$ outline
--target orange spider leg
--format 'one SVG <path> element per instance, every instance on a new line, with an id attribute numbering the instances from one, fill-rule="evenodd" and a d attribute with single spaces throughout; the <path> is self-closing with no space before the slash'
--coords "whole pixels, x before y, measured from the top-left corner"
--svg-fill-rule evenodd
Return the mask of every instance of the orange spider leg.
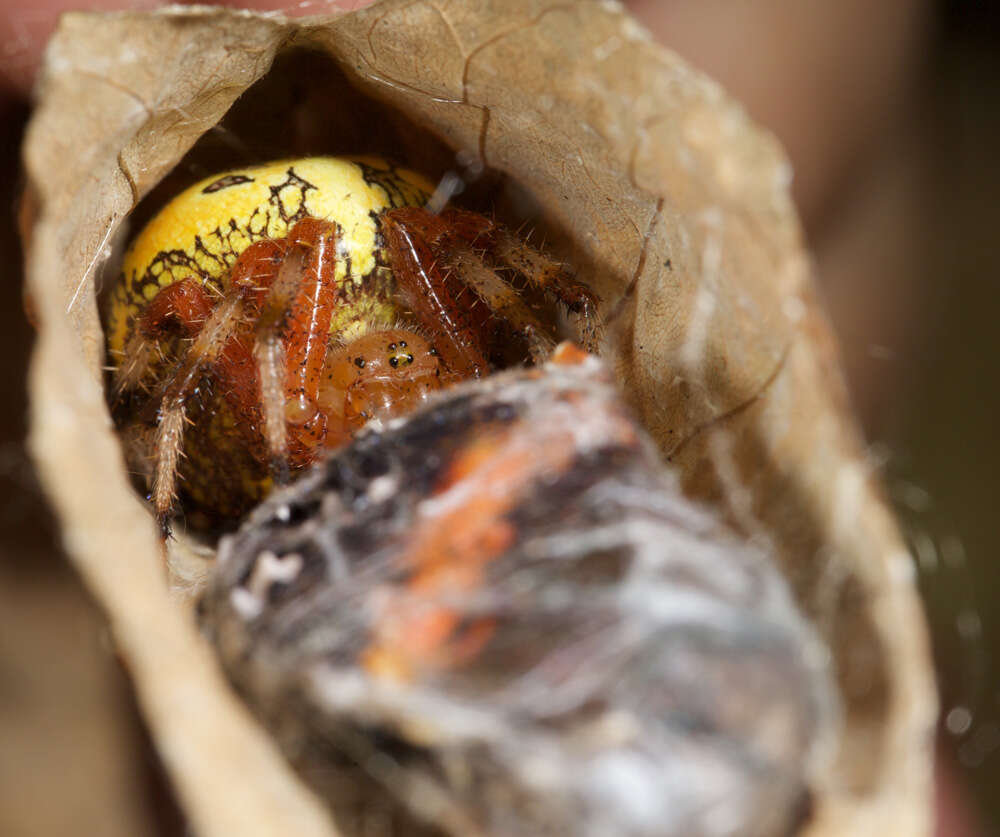
<path id="1" fill-rule="evenodd" d="M 462 306 L 457 302 L 461 291 L 446 273 L 444 264 L 436 262 L 430 242 L 440 236 L 436 227 L 440 219 L 428 212 L 411 207 L 386 211 L 382 216 L 382 228 L 392 260 L 392 267 L 398 293 L 423 328 L 439 337 L 436 346 L 445 364 L 452 372 L 464 377 L 481 377 L 488 372 L 488 364 L 477 331 L 471 306 Z"/>
<path id="2" fill-rule="evenodd" d="M 251 446 L 259 447 L 259 429 L 261 425 L 260 387 L 255 359 L 248 346 L 252 344 L 254 334 L 247 334 L 246 324 L 252 321 L 269 289 L 286 250 L 283 240 L 264 240 L 251 245 L 239 257 L 231 270 L 225 292 L 228 298 L 242 303 L 231 302 L 232 313 L 228 321 L 221 324 L 224 332 L 215 342 L 215 356 L 199 356 L 195 345 L 190 348 L 186 358 L 165 380 L 161 398 L 169 391 L 176 393 L 183 387 L 178 384 L 183 369 L 188 369 L 196 383 L 195 373 L 211 366 L 216 381 L 235 418 L 237 427 Z M 199 280 L 192 277 L 175 283 L 161 290 L 148 305 L 137 332 L 151 339 L 158 338 L 172 325 L 186 337 L 197 337 L 213 312 L 216 300 Z"/>
<path id="3" fill-rule="evenodd" d="M 262 305 L 256 328 L 255 352 L 260 374 L 265 433 L 272 460 L 280 477 L 290 464 L 298 468 L 313 461 L 327 434 L 328 417 L 319 407 L 320 382 L 330 340 L 330 327 L 339 292 L 336 276 L 337 260 L 337 227 L 332 222 L 303 217 L 289 232 L 284 256 Z"/>
<path id="4" fill-rule="evenodd" d="M 253 244 L 243 251 L 231 269 L 226 286 L 226 294 L 235 293 L 243 299 L 236 334 L 227 341 L 213 367 L 224 397 L 236 419 L 235 425 L 259 460 L 266 461 L 266 453 L 261 448 L 261 434 L 266 423 L 262 405 L 265 401 L 262 396 L 263 381 L 260 369 L 254 325 L 284 263 L 288 248 L 285 239 L 266 239 Z"/>
<path id="5" fill-rule="evenodd" d="M 285 363 L 282 331 L 288 315 L 288 306 L 298 289 L 302 274 L 303 252 L 290 248 L 286 238 L 260 241 L 245 250 L 231 270 L 230 287 L 242 289 L 248 301 L 246 339 L 252 347 L 253 389 L 245 408 L 256 412 L 260 420 L 252 425 L 262 433 L 266 448 L 260 457 L 261 462 L 270 462 L 272 473 L 279 482 L 285 481 L 287 474 L 287 431 L 284 410 L 284 377 Z"/>
<path id="6" fill-rule="evenodd" d="M 115 375 L 114 391 L 117 396 L 138 385 L 143 379 L 154 356 L 156 343 L 163 333 L 175 327 L 184 337 L 192 337 L 198 332 L 212 311 L 213 305 L 198 281 L 193 278 L 188 278 L 160 290 L 146 308 L 124 351 L 124 358 Z"/>
<path id="7" fill-rule="evenodd" d="M 249 245 L 240 255 L 229 272 L 226 289 L 237 289 L 247 301 L 249 312 L 258 314 L 288 249 L 286 239 L 265 239 Z"/>
<path id="8" fill-rule="evenodd" d="M 515 289 L 483 263 L 482 259 L 467 246 L 460 246 L 451 250 L 445 263 L 457 273 L 462 279 L 488 306 L 490 310 L 504 319 L 513 329 L 524 337 L 533 361 L 537 365 L 543 363 L 550 355 L 555 346 L 555 342 Z"/>
<path id="9" fill-rule="evenodd" d="M 445 265 L 454 271 L 487 305 L 490 310 L 504 319 L 525 338 L 535 364 L 547 359 L 555 345 L 547 331 L 524 302 L 516 289 L 497 275 L 474 250 L 478 247 L 491 250 L 501 228 L 488 218 L 480 214 L 462 210 L 447 210 L 437 215 L 421 208 L 401 209 L 412 225 L 419 216 L 424 228 L 429 233 L 428 242 L 433 251 L 442 253 Z"/>
<path id="10" fill-rule="evenodd" d="M 163 530 L 176 493 L 176 477 L 184 434 L 185 404 L 209 368 L 251 449 L 261 451 L 261 461 L 266 461 L 260 442 L 262 432 L 271 462 L 279 477 L 287 471 L 289 462 L 299 467 L 312 461 L 326 434 L 326 416 L 317 409 L 319 384 L 329 342 L 329 330 L 336 299 L 336 229 L 332 223 L 305 218 L 294 226 L 286 240 L 264 240 L 248 247 L 233 265 L 221 301 L 215 304 L 208 291 L 194 278 L 182 280 L 160 291 L 148 307 L 139 330 L 147 340 L 162 334 L 173 321 L 182 334 L 195 340 L 162 385 L 158 408 L 153 500 Z"/>
<path id="11" fill-rule="evenodd" d="M 161 397 L 152 399 L 158 405 L 159 419 L 156 432 L 153 500 L 162 531 L 168 533 L 167 520 L 176 492 L 176 477 L 183 439 L 185 416 L 185 403 L 198 385 L 206 368 L 222 357 L 228 359 L 217 369 L 221 374 L 232 367 L 232 354 L 238 354 L 238 347 L 233 346 L 235 330 L 240 321 L 241 297 L 229 295 L 213 308 L 207 292 L 194 278 L 188 278 L 161 290 L 150 304 L 150 309 L 140 329 L 153 334 L 164 329 L 168 320 L 175 320 L 183 331 L 194 335 L 194 340 L 180 363 L 165 379 Z M 185 313 L 196 315 L 192 319 L 183 319 Z M 212 309 L 206 318 L 201 315 L 207 308 Z"/>
<path id="12" fill-rule="evenodd" d="M 199 331 L 211 313 L 214 306 L 208 294 L 197 279 L 190 277 L 160 290 L 146 308 L 140 323 L 140 333 L 150 337 L 157 337 L 173 323 L 186 337 L 192 337 Z"/>
<path id="13" fill-rule="evenodd" d="M 151 399 L 158 411 L 153 486 L 153 501 L 162 531 L 168 532 L 167 521 L 176 491 L 176 477 L 184 434 L 185 403 L 210 366 L 231 410 L 239 419 L 236 423 L 251 446 L 257 446 L 257 429 L 261 424 L 259 386 L 255 360 L 238 331 L 246 319 L 248 307 L 256 307 L 266 290 L 274 265 L 284 252 L 279 243 L 264 241 L 251 246 L 237 260 L 231 273 L 231 289 L 217 305 L 200 280 L 190 277 L 161 289 L 147 307 L 136 332 L 143 341 L 137 348 L 147 357 L 156 339 L 172 327 L 194 341 L 177 366 L 165 378 L 158 397 Z M 271 271 L 260 268 L 271 264 Z M 122 386 L 130 382 L 122 378 Z"/>
<path id="14" fill-rule="evenodd" d="M 504 265 L 514 270 L 530 283 L 565 306 L 573 318 L 579 339 L 587 351 L 595 354 L 601 341 L 601 323 L 595 295 L 584 285 L 576 280 L 560 265 L 512 234 L 511 232 L 482 215 L 461 209 L 449 208 L 441 213 L 440 238 L 431 245 L 444 251 L 460 252 L 463 244 L 469 248 L 481 248 Z"/>

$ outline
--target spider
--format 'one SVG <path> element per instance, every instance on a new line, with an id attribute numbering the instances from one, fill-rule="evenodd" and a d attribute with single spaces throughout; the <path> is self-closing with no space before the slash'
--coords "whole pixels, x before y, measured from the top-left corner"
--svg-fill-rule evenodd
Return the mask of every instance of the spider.
<path id="1" fill-rule="evenodd" d="M 376 157 L 315 157 L 280 161 L 219 174 L 193 185 L 166 205 L 128 246 L 119 280 L 111 292 L 106 320 L 112 374 L 111 411 L 125 438 L 129 465 L 145 478 L 155 512 L 165 536 L 181 492 L 195 528 L 229 528 L 274 485 L 352 439 L 362 427 L 404 414 L 444 387 L 520 360 L 544 361 L 554 344 L 552 318 L 539 317 L 540 304 L 564 306 L 585 349 L 595 351 L 601 339 L 596 297 L 558 264 L 486 216 L 452 207 L 435 214 L 424 208 L 433 190 L 426 178 Z"/>

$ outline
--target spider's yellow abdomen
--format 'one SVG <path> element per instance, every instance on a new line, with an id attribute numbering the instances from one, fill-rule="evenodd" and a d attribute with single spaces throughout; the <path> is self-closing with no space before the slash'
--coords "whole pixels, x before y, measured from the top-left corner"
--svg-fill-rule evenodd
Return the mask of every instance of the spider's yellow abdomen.
<path id="1" fill-rule="evenodd" d="M 386 209 L 424 204 L 433 188 L 423 176 L 374 157 L 341 158 L 313 157 L 279 161 L 217 174 L 188 188 L 164 207 L 135 238 L 126 252 L 120 279 L 113 292 L 107 318 L 108 348 L 112 361 L 117 367 L 138 315 L 161 289 L 190 276 L 221 289 L 229 269 L 248 245 L 266 238 L 283 238 L 296 221 L 306 216 L 335 221 L 339 228 L 337 281 L 360 283 L 385 261 L 375 218 Z M 355 323 L 386 314 L 379 299 L 361 294 L 335 316 L 331 329 L 343 334 Z"/>

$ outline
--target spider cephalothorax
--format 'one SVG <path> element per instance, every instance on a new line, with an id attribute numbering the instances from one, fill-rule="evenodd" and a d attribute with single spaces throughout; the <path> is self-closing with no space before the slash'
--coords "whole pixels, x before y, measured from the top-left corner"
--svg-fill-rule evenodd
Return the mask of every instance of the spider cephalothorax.
<path id="1" fill-rule="evenodd" d="M 114 372 L 113 411 L 126 436 L 130 462 L 150 481 L 156 513 L 165 526 L 180 486 L 206 525 L 226 525 L 259 500 L 275 478 L 314 462 L 325 449 L 339 447 L 366 423 L 407 412 L 434 391 L 460 380 L 483 376 L 498 364 L 511 362 L 511 345 L 537 362 L 552 346 L 552 323 L 537 314 L 530 297 L 542 295 L 563 303 L 575 320 L 580 341 L 591 351 L 599 341 L 595 298 L 557 264 L 484 215 L 454 208 L 435 214 L 423 208 L 433 190 L 424 177 L 376 158 L 303 158 L 223 173 L 194 185 L 170 202 L 131 243 L 108 309 L 108 347 Z"/>

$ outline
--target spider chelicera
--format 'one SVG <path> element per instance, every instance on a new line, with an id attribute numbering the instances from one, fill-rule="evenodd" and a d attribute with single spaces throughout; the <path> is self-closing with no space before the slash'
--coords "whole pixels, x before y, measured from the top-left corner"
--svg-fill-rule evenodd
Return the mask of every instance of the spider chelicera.
<path id="1" fill-rule="evenodd" d="M 196 184 L 171 201 L 137 236 L 126 253 L 121 277 L 112 291 L 106 321 L 113 376 L 112 410 L 125 436 L 129 465 L 146 478 L 157 517 L 166 532 L 180 490 L 185 496 L 189 520 L 206 528 L 226 528 L 258 502 L 275 481 L 318 460 L 324 450 L 341 446 L 364 425 L 404 414 L 443 386 L 486 375 L 498 363 L 511 362 L 511 345 L 536 362 L 547 356 L 553 344 L 553 326 L 533 298 L 559 303 L 568 311 L 584 349 L 595 351 L 600 339 L 596 298 L 559 265 L 487 216 L 452 207 L 435 214 L 423 208 L 433 189 L 423 177 L 378 158 L 312 158 L 288 160 L 222 173 Z"/>

